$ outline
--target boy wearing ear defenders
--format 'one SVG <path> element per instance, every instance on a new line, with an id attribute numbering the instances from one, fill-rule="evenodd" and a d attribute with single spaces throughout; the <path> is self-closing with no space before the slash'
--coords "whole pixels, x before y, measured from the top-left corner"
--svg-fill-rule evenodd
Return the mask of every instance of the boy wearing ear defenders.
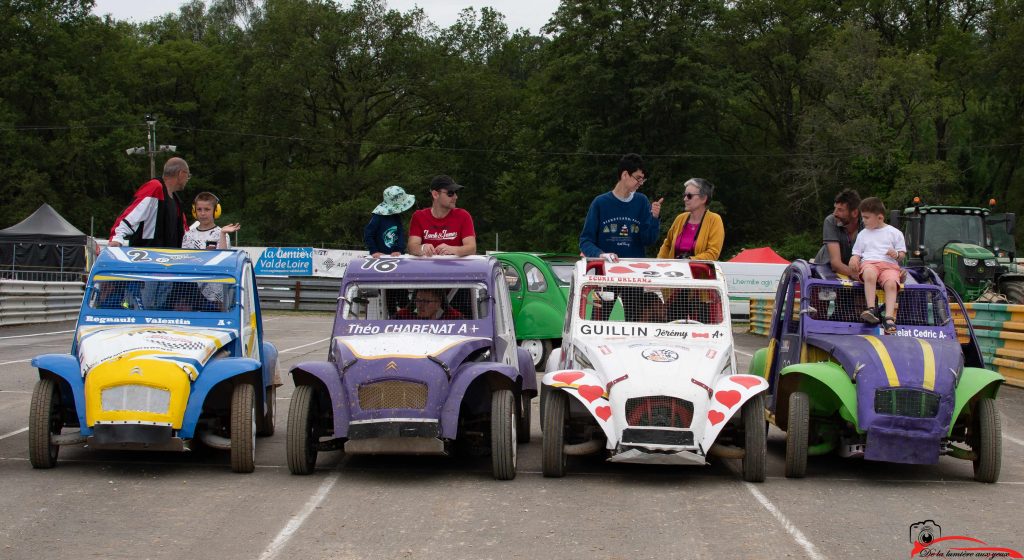
<path id="1" fill-rule="evenodd" d="M 221 215 L 221 206 L 218 198 L 210 192 L 202 192 L 195 196 L 192 206 L 192 216 L 197 220 L 184 235 L 182 242 L 182 248 L 191 249 L 229 249 L 231 245 L 227 234 L 238 231 L 241 227 L 239 223 L 229 224 L 219 228 L 214 221 Z"/>

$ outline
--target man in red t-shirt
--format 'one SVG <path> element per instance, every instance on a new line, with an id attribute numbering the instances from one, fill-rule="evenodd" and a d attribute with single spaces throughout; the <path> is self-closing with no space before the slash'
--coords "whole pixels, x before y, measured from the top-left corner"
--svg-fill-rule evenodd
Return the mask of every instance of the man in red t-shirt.
<path id="1" fill-rule="evenodd" d="M 427 257 L 438 255 L 446 255 L 463 256 L 476 254 L 476 238 L 472 217 L 466 210 L 456 207 L 457 192 L 464 187 L 456 183 L 449 175 L 439 175 L 431 181 L 432 207 L 415 211 L 411 220 L 407 246 L 408 254 Z"/>

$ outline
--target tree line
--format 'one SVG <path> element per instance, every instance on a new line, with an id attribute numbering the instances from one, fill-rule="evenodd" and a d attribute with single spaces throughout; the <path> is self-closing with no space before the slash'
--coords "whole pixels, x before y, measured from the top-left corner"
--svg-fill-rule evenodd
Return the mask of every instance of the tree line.
<path id="1" fill-rule="evenodd" d="M 149 161 L 124 150 L 146 142 L 145 114 L 157 117 L 157 143 L 175 144 L 194 174 L 185 196 L 210 189 L 224 201 L 224 220 L 242 222 L 241 243 L 360 248 L 362 229 L 385 187 L 396 183 L 417 196 L 417 208 L 429 205 L 429 178 L 445 172 L 467 186 L 459 203 L 473 214 L 481 250 L 574 251 L 590 199 L 614 185 L 616 162 L 624 152 L 642 153 L 649 166 L 648 197 L 665 197 L 662 228 L 682 209 L 683 181 L 704 176 L 717 186 L 711 208 L 724 215 L 727 256 L 744 246 L 770 245 L 787 258 L 811 257 L 819 244 L 821 222 L 838 190 L 850 187 L 900 209 L 916 195 L 931 203 L 979 205 L 994 197 L 1000 210 L 1020 213 L 1024 203 L 1020 166 L 1024 136 L 1024 6 L 1017 0 L 564 0 L 540 34 L 508 28 L 503 15 L 491 8 L 467 9 L 450 27 L 438 27 L 419 9 L 400 13 L 381 0 L 230 0 L 194 1 L 154 21 L 136 24 L 91 15 L 94 0 L 0 0 L 0 228 L 16 223 L 46 201 L 79 228 L 105 238 L 115 216 L 149 174 Z"/>

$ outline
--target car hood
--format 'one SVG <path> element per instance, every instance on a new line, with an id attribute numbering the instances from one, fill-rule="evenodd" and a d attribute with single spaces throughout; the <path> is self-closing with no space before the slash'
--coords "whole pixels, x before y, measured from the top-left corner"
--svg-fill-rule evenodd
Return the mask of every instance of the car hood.
<path id="1" fill-rule="evenodd" d="M 138 326 L 96 326 L 79 329 L 78 358 L 83 376 L 98 365 L 120 360 L 157 359 L 177 362 L 188 375 L 191 380 L 195 380 L 201 370 L 217 351 L 233 341 L 237 335 L 235 330 L 177 326 L 173 328 L 142 327 Z"/>
<path id="2" fill-rule="evenodd" d="M 489 347 L 491 343 L 490 339 L 483 337 L 476 337 L 415 333 L 389 333 L 363 336 L 339 336 L 334 339 L 333 355 L 337 357 L 337 361 L 342 365 L 354 359 L 369 360 L 388 358 L 419 359 L 439 359 L 449 364 L 457 365 L 463 361 L 467 355 L 479 349 Z"/>
<path id="3" fill-rule="evenodd" d="M 688 392 L 691 385 L 690 377 L 708 385 L 718 373 L 728 365 L 732 350 L 730 341 L 726 340 L 689 341 L 685 342 L 661 339 L 631 339 L 627 340 L 580 340 L 577 344 L 605 383 L 615 382 L 625 375 L 624 386 L 654 384 L 641 390 L 649 394 L 657 394 L 657 390 L 669 390 L 668 386 L 686 387 Z"/>
<path id="4" fill-rule="evenodd" d="M 868 433 L 868 443 L 864 458 L 918 464 L 932 464 L 938 461 L 940 442 L 948 431 L 955 402 L 955 384 L 963 368 L 963 355 L 958 340 L 936 334 L 936 338 L 918 338 L 889 335 L 814 335 L 807 338 L 807 342 L 828 352 L 839 362 L 855 382 L 857 394 L 858 428 Z"/>

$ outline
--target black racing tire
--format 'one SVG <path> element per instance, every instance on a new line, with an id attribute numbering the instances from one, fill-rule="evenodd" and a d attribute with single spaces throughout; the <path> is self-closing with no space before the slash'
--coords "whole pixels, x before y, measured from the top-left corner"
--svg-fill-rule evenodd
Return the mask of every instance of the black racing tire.
<path id="1" fill-rule="evenodd" d="M 547 400 L 544 412 L 542 447 L 542 471 L 544 477 L 563 477 L 566 472 L 567 457 L 565 450 L 565 437 L 568 406 L 567 394 L 562 390 L 549 389 L 546 396 Z"/>
<path id="2" fill-rule="evenodd" d="M 260 437 L 270 437 L 275 433 L 276 427 L 276 386 L 272 385 L 266 389 L 264 398 L 266 407 L 263 414 L 259 416 L 256 435 Z"/>
<path id="3" fill-rule="evenodd" d="M 532 400 L 529 395 L 520 392 L 517 401 L 519 414 L 518 418 L 517 439 L 518 443 L 523 444 L 528 444 L 531 440 L 532 418 Z"/>
<path id="4" fill-rule="evenodd" d="M 289 410 L 286 440 L 286 452 L 288 467 L 291 473 L 297 475 L 308 475 L 314 471 L 318 452 L 319 434 L 316 413 L 316 398 L 314 387 L 307 385 L 299 385 L 292 394 Z"/>
<path id="5" fill-rule="evenodd" d="M 789 398 L 789 412 L 786 437 L 786 453 L 785 476 L 789 478 L 803 478 L 806 474 L 808 450 L 809 426 L 809 399 L 807 394 L 802 392 L 793 392 Z"/>
<path id="6" fill-rule="evenodd" d="M 764 482 L 766 475 L 766 459 L 767 449 L 766 426 L 764 421 L 765 397 L 764 393 L 760 393 L 746 402 L 741 410 L 744 434 L 744 456 L 742 462 L 742 469 L 743 479 L 748 482 Z"/>
<path id="7" fill-rule="evenodd" d="M 1001 468 L 1001 426 L 999 414 L 994 399 L 983 397 L 978 400 L 974 413 L 972 426 L 973 436 L 970 440 L 976 457 L 973 463 L 975 480 L 987 483 L 994 483 L 998 481 Z"/>
<path id="8" fill-rule="evenodd" d="M 545 425 L 545 420 L 546 416 L 545 413 L 547 396 L 551 391 L 550 387 L 541 383 L 540 388 L 539 419 L 542 432 L 543 432 Z"/>
<path id="9" fill-rule="evenodd" d="M 63 421 L 60 409 L 59 389 L 56 383 L 50 379 L 39 379 L 35 385 L 30 406 L 29 431 L 29 456 L 32 467 L 39 469 L 52 468 L 56 465 L 59 450 L 59 446 L 53 443 L 53 436 L 59 435 L 63 426 Z"/>
<path id="10" fill-rule="evenodd" d="M 517 401 L 512 390 L 506 389 L 501 389 L 491 392 L 491 445 L 492 469 L 494 478 L 498 480 L 513 480 L 516 475 L 517 449 L 517 428 L 518 420 Z"/>
<path id="11" fill-rule="evenodd" d="M 230 436 L 231 446 L 230 453 L 232 470 L 237 473 L 252 473 L 255 468 L 255 433 L 256 429 L 255 400 L 255 388 L 250 383 L 242 383 L 234 386 L 232 397 L 230 416 Z"/>

